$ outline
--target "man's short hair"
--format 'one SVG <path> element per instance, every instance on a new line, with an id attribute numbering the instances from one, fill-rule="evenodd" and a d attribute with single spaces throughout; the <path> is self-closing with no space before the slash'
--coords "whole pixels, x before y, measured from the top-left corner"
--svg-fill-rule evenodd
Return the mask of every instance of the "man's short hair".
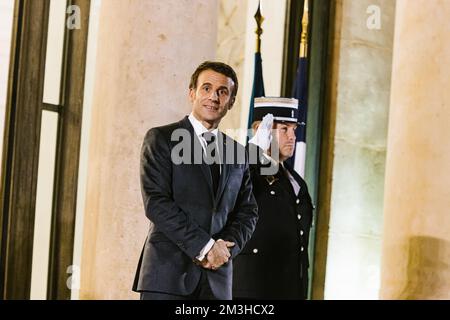
<path id="1" fill-rule="evenodd" d="M 200 73 L 206 70 L 212 70 L 219 73 L 224 75 L 229 78 L 234 82 L 234 85 L 232 93 L 231 98 L 233 98 L 237 95 L 238 89 L 238 81 L 237 76 L 235 72 L 232 67 L 226 64 L 221 62 L 210 61 L 206 61 L 199 65 L 192 75 L 190 80 L 189 89 L 197 89 L 197 81 Z"/>

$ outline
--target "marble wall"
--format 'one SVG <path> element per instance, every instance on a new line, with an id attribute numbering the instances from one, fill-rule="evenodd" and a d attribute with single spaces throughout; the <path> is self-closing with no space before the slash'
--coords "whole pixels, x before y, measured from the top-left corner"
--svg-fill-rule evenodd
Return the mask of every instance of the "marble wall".
<path id="1" fill-rule="evenodd" d="M 382 272 L 380 297 L 384 299 L 450 299 L 450 142 L 449 122 L 450 118 L 450 32 L 450 2 L 446 0 L 427 1 L 423 0 L 397 0 L 392 86 L 386 171 Z"/>
<path id="2" fill-rule="evenodd" d="M 232 66 L 236 73 L 240 84 L 238 93 L 235 104 L 233 108 L 222 121 L 220 127 L 224 132 L 228 129 L 236 129 L 240 128 L 241 120 L 241 110 L 247 103 L 243 102 L 244 83 L 243 79 L 245 64 L 246 31 L 246 26 L 248 14 L 248 0 L 220 0 L 219 5 L 218 25 L 217 34 L 217 41 L 216 60 L 224 62 Z M 236 134 L 233 138 L 237 138 Z"/>
<path id="3" fill-rule="evenodd" d="M 383 208 L 384 179 L 392 54 L 395 2 L 390 0 L 337 0 L 334 41 L 335 59 L 331 65 L 335 74 L 333 85 L 335 94 L 331 99 L 336 112 L 335 127 L 331 203 L 325 287 L 325 299 L 377 299 L 379 286 Z M 380 28 L 371 29 L 372 16 L 371 5 L 380 9 Z"/>

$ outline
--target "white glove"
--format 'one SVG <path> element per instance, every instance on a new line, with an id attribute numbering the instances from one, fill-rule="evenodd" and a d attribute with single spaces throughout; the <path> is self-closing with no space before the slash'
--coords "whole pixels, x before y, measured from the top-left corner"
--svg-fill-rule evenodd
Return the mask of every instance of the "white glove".
<path id="1" fill-rule="evenodd" d="M 268 115 L 264 116 L 253 138 L 249 140 L 249 143 L 251 143 L 259 147 L 263 150 L 265 151 L 269 149 L 272 139 L 272 130 L 274 118 L 272 114 L 266 114 Z"/>

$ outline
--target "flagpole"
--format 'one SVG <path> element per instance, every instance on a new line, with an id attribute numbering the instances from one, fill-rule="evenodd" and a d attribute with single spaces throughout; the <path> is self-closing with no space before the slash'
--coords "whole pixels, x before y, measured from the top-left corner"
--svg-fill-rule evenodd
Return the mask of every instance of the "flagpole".
<path id="1" fill-rule="evenodd" d="M 304 0 L 304 7 L 302 21 L 302 29 L 300 45 L 299 56 L 301 58 L 305 58 L 307 57 L 308 45 L 308 35 L 309 15 L 308 0 Z"/>
<path id="2" fill-rule="evenodd" d="M 263 79 L 261 51 L 261 36 L 263 32 L 262 25 L 264 18 L 261 13 L 261 2 L 259 0 L 258 9 L 254 16 L 255 20 L 256 20 L 257 28 L 255 32 L 257 36 L 256 39 L 256 47 L 254 65 L 254 75 L 252 91 L 250 102 L 249 115 L 248 119 L 247 128 L 250 129 L 252 125 L 253 121 L 254 101 L 254 97 L 260 97 L 265 96 L 264 83 Z M 252 132 L 250 131 L 248 136 L 252 136 Z"/>
<path id="3" fill-rule="evenodd" d="M 264 18 L 261 13 L 261 1 L 259 1 L 258 8 L 258 9 L 254 17 L 256 21 L 257 25 L 257 28 L 255 32 L 257 36 L 256 43 L 256 51 L 257 53 L 261 53 L 261 36 L 263 33 L 262 24 L 264 20 Z"/>
<path id="4" fill-rule="evenodd" d="M 299 125 L 296 132 L 297 141 L 294 156 L 288 160 L 291 165 L 293 165 L 295 171 L 299 173 L 301 177 L 305 177 L 306 153 L 306 129 L 307 107 L 307 73 L 308 37 L 309 13 L 308 0 L 304 0 L 303 16 L 301 22 L 302 26 L 302 30 L 300 38 L 299 58 L 298 61 L 297 73 L 292 95 L 299 101 Z"/>

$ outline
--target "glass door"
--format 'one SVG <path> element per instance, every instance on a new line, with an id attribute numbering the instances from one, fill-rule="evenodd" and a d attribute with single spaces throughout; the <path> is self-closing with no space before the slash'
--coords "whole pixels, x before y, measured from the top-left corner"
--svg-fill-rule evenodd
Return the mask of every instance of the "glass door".
<path id="1" fill-rule="evenodd" d="M 0 299 L 69 299 L 71 295 L 68 272 L 73 264 L 73 255 L 78 169 L 84 84 L 90 0 L 0 0 L 0 124 L 2 128 L 2 166 L 0 192 Z"/>

